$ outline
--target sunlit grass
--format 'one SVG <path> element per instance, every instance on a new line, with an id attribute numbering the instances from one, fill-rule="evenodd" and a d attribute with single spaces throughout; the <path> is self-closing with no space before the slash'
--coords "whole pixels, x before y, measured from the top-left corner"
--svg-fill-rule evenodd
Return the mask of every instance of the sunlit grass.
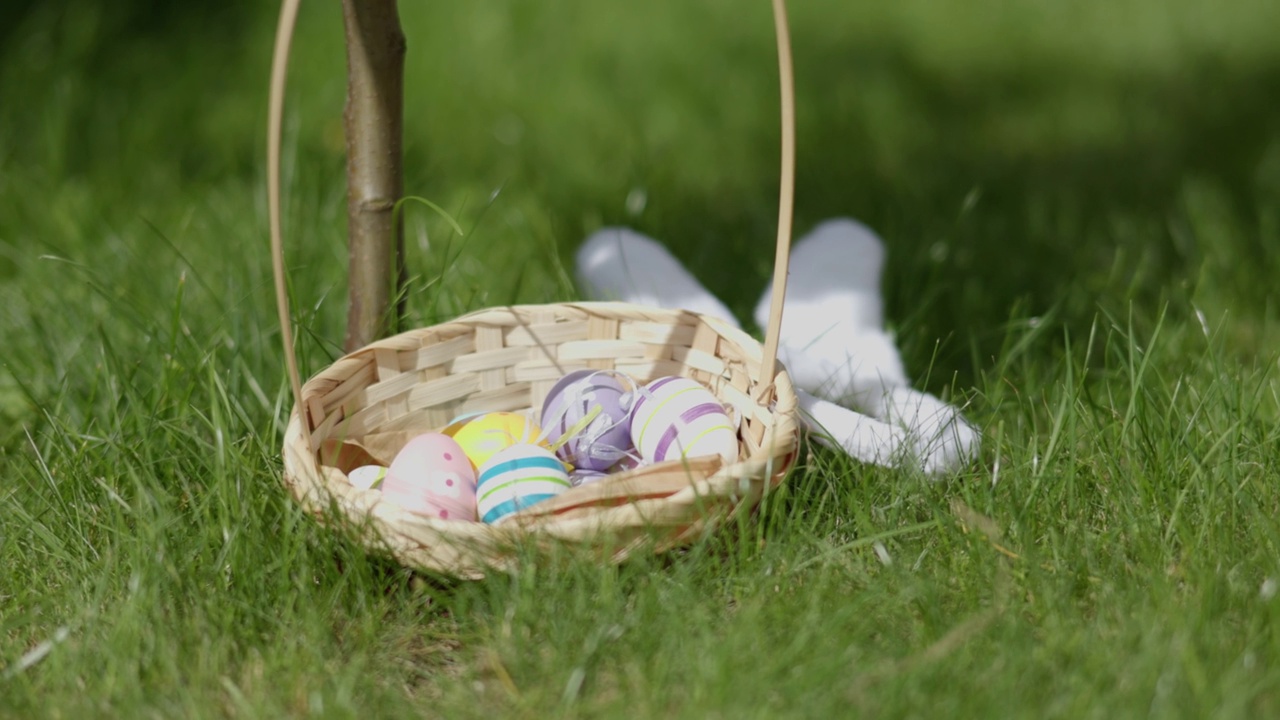
<path id="1" fill-rule="evenodd" d="M 816 447 L 756 515 L 689 550 L 609 568 L 569 556 L 475 584 L 418 577 L 310 521 L 278 483 L 281 423 L 289 408 L 270 288 L 261 157 L 272 8 L 107 12 L 82 2 L 40 7 L 0 45 L 0 716 L 239 716 L 1012 717 L 1269 717 L 1280 713 L 1280 373 L 1275 279 L 1280 276 L 1280 56 L 1268 32 L 1277 23 L 1275 3 L 1243 2 L 1208 13 L 1196 3 L 1134 0 L 1061 9 L 1003 3 L 793 4 L 801 110 L 798 230 L 832 214 L 857 214 L 888 239 L 887 311 L 916 385 L 965 405 L 986 439 L 979 463 L 935 485 L 910 472 L 861 467 Z M 776 201 L 776 82 L 767 4 L 661 2 L 656 4 L 482 3 L 401 8 L 410 41 L 406 187 L 457 217 L 463 236 L 430 209 L 407 204 L 411 323 L 426 324 L 494 303 L 572 300 L 567 261 L 580 238 L 603 223 L 626 222 L 665 240 L 744 318 L 766 283 Z M 316 372 L 339 352 L 346 262 L 341 129 L 343 60 L 337 8 L 305 7 L 287 127 L 287 251 L 304 369 Z"/>

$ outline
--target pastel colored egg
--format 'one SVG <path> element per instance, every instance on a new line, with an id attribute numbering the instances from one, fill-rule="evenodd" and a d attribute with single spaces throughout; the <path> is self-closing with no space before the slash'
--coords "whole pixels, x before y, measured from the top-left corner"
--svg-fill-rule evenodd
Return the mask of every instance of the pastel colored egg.
<path id="1" fill-rule="evenodd" d="M 518 443 L 534 443 L 541 433 L 541 428 L 521 414 L 506 412 L 494 412 L 456 420 L 440 432 L 453 438 L 462 449 L 477 472 L 495 453 Z M 538 444 L 549 447 L 549 443 L 544 440 Z"/>
<path id="2" fill-rule="evenodd" d="M 386 476 L 388 468 L 377 465 L 367 465 L 355 468 L 348 475 L 348 480 L 353 487 L 365 490 L 379 488 Z"/>
<path id="3" fill-rule="evenodd" d="M 609 477 L 609 473 L 605 472 L 586 469 L 576 469 L 570 472 L 569 476 L 572 487 L 576 487 L 593 483 L 598 482 Z"/>
<path id="4" fill-rule="evenodd" d="M 621 473 L 636 469 L 647 463 L 641 458 L 634 455 L 630 455 L 621 459 L 606 471 L 610 474 Z"/>
<path id="5" fill-rule="evenodd" d="M 411 439 L 394 459 L 382 483 L 382 491 L 385 497 L 413 512 L 430 517 L 448 520 L 476 521 L 476 476 L 469 460 L 457 442 L 442 433 L 427 433 Z"/>
<path id="6" fill-rule="evenodd" d="M 648 462 L 660 462 L 674 459 L 719 455 L 729 462 L 736 461 L 738 453 L 737 433 L 722 403 L 709 389 L 692 379 L 680 377 L 665 377 L 653 381 L 638 391 L 632 414 L 631 437 L 641 456 Z"/>
<path id="7" fill-rule="evenodd" d="M 553 386 L 543 403 L 541 420 L 553 444 L 560 441 L 594 412 L 598 414 L 564 441 L 556 451 L 558 456 L 580 469 L 604 471 L 626 456 L 633 448 L 630 435 L 630 395 L 627 388 L 613 374 L 596 370 L 579 370 L 566 375 Z"/>
<path id="8" fill-rule="evenodd" d="M 560 494 L 570 489 L 571 483 L 562 461 L 545 447 L 521 444 L 509 447 L 494 454 L 480 470 L 477 491 L 478 516 L 484 523 L 494 523 L 519 510 Z"/>

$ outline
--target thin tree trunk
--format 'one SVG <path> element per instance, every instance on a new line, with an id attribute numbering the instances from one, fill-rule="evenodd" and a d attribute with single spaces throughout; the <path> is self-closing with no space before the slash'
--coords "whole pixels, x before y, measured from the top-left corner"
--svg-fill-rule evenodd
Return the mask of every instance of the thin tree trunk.
<path id="1" fill-rule="evenodd" d="M 374 341 L 397 327 L 403 306 L 392 307 L 405 278 L 402 224 L 393 223 L 393 205 L 403 194 L 402 155 L 403 99 L 403 71 L 406 43 L 399 21 L 396 0 L 342 0 L 348 65 L 348 92 L 345 113 L 347 156 L 349 235 L 349 311 L 345 347 L 348 352 Z"/>

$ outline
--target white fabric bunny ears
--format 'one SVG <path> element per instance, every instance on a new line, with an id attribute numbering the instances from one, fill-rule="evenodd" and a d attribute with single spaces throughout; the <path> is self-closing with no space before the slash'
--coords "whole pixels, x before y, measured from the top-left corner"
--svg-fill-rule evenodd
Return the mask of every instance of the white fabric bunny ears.
<path id="1" fill-rule="evenodd" d="M 890 467 L 916 467 L 935 477 L 958 469 L 976 454 L 981 437 L 957 410 L 934 396 L 911 389 L 894 339 L 884 330 L 880 279 L 884 258 L 884 244 L 869 228 L 848 218 L 826 220 L 794 244 L 778 354 L 797 387 L 804 424 L 819 443 L 842 450 L 859 461 Z M 577 279 L 587 297 L 596 300 L 615 300 L 670 309 L 685 309 L 714 316 L 739 325 L 726 306 L 702 286 L 694 276 L 658 242 L 629 228 L 602 228 L 587 239 L 577 253 Z M 754 312 L 760 327 L 767 324 L 772 289 L 767 286 Z"/>

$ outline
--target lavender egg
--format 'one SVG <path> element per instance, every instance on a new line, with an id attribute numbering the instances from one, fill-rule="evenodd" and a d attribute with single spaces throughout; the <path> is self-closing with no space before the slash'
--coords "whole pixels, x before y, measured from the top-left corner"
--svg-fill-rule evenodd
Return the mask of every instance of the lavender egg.
<path id="1" fill-rule="evenodd" d="M 612 373 L 596 370 L 579 370 L 567 374 L 552 387 L 543 404 L 541 419 L 549 440 L 554 444 L 559 441 L 596 408 L 600 408 L 599 414 L 582 429 L 567 439 L 556 451 L 559 457 L 579 469 L 602 472 L 607 470 L 633 450 L 630 429 L 630 397 L 626 388 Z"/>
<path id="2" fill-rule="evenodd" d="M 609 477 L 609 473 L 600 471 L 580 469 L 576 469 L 569 474 L 570 483 L 574 487 L 594 483 Z"/>

